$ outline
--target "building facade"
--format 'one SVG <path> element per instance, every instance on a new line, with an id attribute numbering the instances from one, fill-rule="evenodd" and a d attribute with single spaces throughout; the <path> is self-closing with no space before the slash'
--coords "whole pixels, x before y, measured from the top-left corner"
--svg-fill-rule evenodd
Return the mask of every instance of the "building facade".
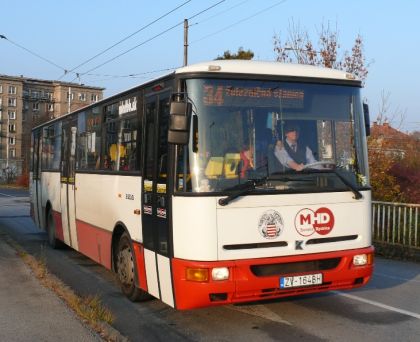
<path id="1" fill-rule="evenodd" d="M 61 82 L 3 75 L 0 75 L 0 180 L 16 177 L 29 170 L 31 129 L 37 125 L 103 99 L 103 88 L 81 85 L 74 83 Z"/>

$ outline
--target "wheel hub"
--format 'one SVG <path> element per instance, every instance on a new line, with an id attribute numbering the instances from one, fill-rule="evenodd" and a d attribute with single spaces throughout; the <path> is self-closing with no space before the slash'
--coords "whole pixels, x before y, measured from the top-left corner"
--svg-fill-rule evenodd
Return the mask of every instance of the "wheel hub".
<path id="1" fill-rule="evenodd" d="M 134 265 L 131 251 L 128 247 L 124 249 L 120 250 L 118 256 L 118 276 L 120 281 L 125 285 L 129 285 L 133 283 L 134 277 Z"/>

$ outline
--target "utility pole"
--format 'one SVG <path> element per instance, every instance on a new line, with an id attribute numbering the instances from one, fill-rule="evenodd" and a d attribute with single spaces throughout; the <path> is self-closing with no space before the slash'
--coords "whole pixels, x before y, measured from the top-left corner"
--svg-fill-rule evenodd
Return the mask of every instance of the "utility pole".
<path id="1" fill-rule="evenodd" d="M 187 66 L 188 62 L 188 19 L 184 19 L 184 61 L 183 66 Z"/>

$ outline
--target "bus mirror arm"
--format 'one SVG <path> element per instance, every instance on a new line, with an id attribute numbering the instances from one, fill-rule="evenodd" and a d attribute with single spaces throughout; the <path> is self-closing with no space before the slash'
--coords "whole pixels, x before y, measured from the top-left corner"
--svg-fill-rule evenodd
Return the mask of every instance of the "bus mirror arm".
<path id="1" fill-rule="evenodd" d="M 191 104 L 187 102 L 173 100 L 170 104 L 170 110 L 168 138 L 168 143 L 180 145 L 184 145 L 188 144 L 189 140 L 190 130 L 190 121 L 192 110 Z"/>

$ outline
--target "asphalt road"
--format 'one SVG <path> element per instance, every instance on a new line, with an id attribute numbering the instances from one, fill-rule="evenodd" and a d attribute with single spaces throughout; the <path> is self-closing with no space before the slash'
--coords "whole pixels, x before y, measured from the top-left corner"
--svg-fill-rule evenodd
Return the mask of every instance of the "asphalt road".
<path id="1" fill-rule="evenodd" d="M 117 316 L 113 326 L 132 341 L 280 341 L 420 341 L 420 264 L 376 258 L 374 277 L 367 286 L 359 290 L 312 295 L 241 305 L 233 305 L 185 311 L 176 311 L 156 300 L 140 303 L 131 303 L 122 296 L 112 273 L 71 249 L 53 250 L 47 246 L 45 233 L 38 231 L 29 216 L 29 204 L 26 192 L 11 192 L 0 188 L 0 230 L 10 235 L 22 245 L 28 252 L 45 259 L 50 270 L 81 295 L 99 295 L 104 303 Z"/>

